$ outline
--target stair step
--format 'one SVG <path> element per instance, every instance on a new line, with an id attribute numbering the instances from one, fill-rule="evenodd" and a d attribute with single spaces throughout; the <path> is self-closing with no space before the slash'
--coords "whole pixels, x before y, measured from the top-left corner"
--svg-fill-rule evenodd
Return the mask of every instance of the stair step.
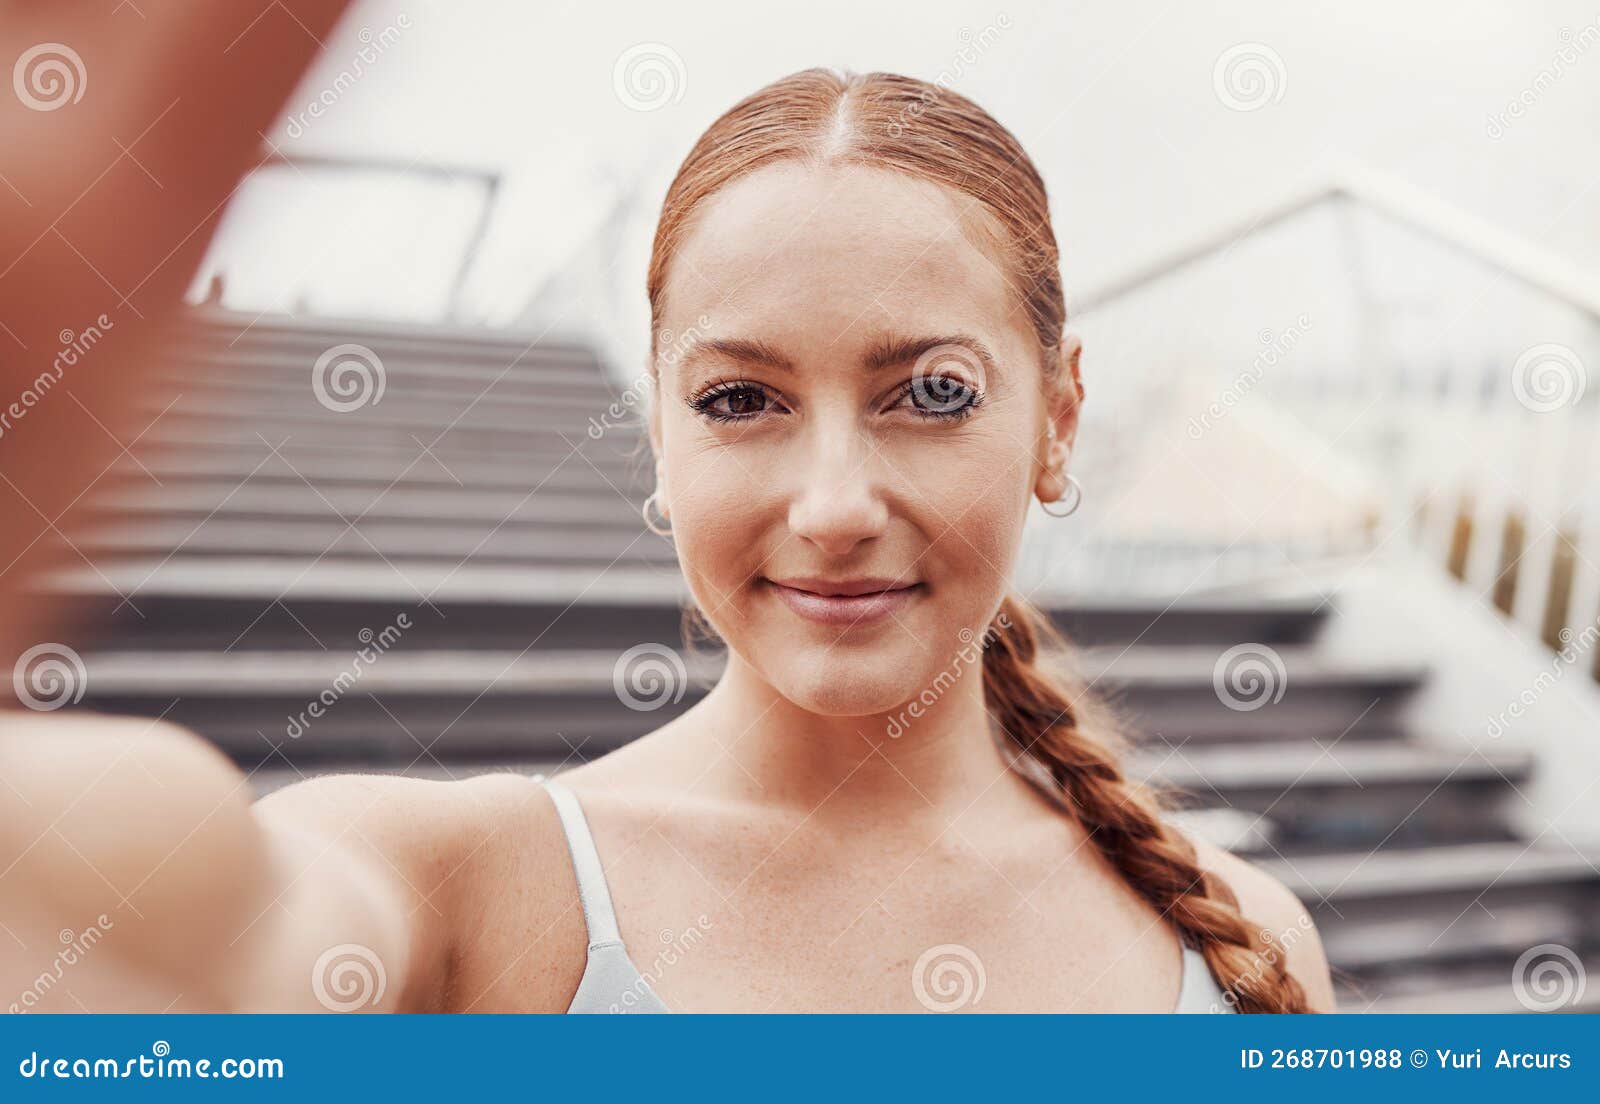
<path id="1" fill-rule="evenodd" d="M 1586 941 L 1587 920 L 1562 902 L 1540 900 L 1497 907 L 1493 915 L 1475 908 L 1458 917 L 1444 930 L 1427 919 L 1403 915 L 1347 928 L 1336 927 L 1322 935 L 1326 952 L 1343 969 L 1381 984 L 1384 978 L 1419 968 L 1443 969 L 1460 962 L 1472 963 L 1498 957 L 1512 961 L 1527 948 L 1548 942 L 1574 947 Z"/>
<path id="2" fill-rule="evenodd" d="M 443 464 L 429 457 L 416 458 L 420 445 L 409 455 L 337 455 L 322 451 L 298 454 L 293 442 L 281 449 L 284 459 L 272 455 L 265 444 L 259 443 L 254 455 L 208 450 L 163 451 L 140 457 L 123 456 L 98 484 L 113 497 L 136 496 L 160 484 L 183 488 L 218 485 L 232 488 L 247 480 L 254 486 L 311 485 L 326 492 L 331 488 L 357 488 L 374 492 L 394 488 L 517 489 L 524 493 L 533 486 L 558 490 L 592 487 L 604 477 L 624 488 L 631 482 L 643 483 L 649 467 L 645 457 L 586 448 L 569 463 L 537 473 L 525 465 L 474 457 L 458 458 Z M 551 457 L 556 460 L 572 451 L 564 445 L 565 452 Z"/>
<path id="3" fill-rule="evenodd" d="M 449 422 L 434 424 L 428 433 L 347 434 L 333 439 L 287 434 L 257 436 L 258 427 L 240 428 L 190 420 L 171 426 L 164 418 L 152 425 L 141 442 L 140 457 L 166 454 L 180 459 L 201 454 L 235 466 L 243 464 L 245 473 L 283 463 L 271 454 L 269 445 L 298 469 L 317 461 L 333 467 L 342 459 L 379 464 L 393 464 L 396 479 L 407 469 L 436 468 L 441 463 L 454 472 L 458 466 L 496 464 L 511 472 L 542 460 L 556 464 L 568 460 L 587 468 L 586 460 L 609 474 L 619 466 L 637 470 L 641 462 L 640 436 L 628 426 L 615 425 L 596 441 L 578 427 L 565 439 L 554 434 L 518 440 L 509 455 L 503 442 L 478 441 L 472 434 L 440 433 Z M 535 485 L 545 472 L 526 474 L 526 485 Z"/>
<path id="4" fill-rule="evenodd" d="M 1569 848 L 1510 842 L 1437 846 L 1420 849 L 1364 851 L 1300 857 L 1292 860 L 1263 860 L 1262 865 L 1279 878 L 1310 907 L 1351 907 L 1364 902 L 1409 904 L 1422 895 L 1464 894 L 1472 898 L 1488 889 L 1549 888 L 1556 885 L 1600 888 L 1600 856 L 1587 856 Z"/>
<path id="5" fill-rule="evenodd" d="M 386 369 L 383 375 L 383 390 L 376 400 L 348 411 L 328 408 L 320 401 L 307 365 L 301 365 L 292 379 L 286 377 L 279 386 L 267 386 L 258 379 L 230 380 L 225 375 L 179 386 L 176 395 L 138 400 L 134 407 L 150 417 L 164 413 L 253 426 L 264 420 L 299 420 L 333 429 L 338 420 L 415 421 L 441 428 L 448 425 L 509 429 L 539 429 L 546 432 L 584 432 L 590 417 L 598 418 L 616 399 L 604 380 L 594 375 L 561 376 L 538 385 L 510 389 L 490 378 L 480 387 L 447 388 L 429 385 L 426 375 L 397 379 Z M 335 401 L 366 393 L 351 380 L 348 395 L 336 389 L 329 393 Z M 381 412 L 387 417 L 366 419 L 367 412 Z"/>
<path id="6" fill-rule="evenodd" d="M 328 411 L 292 415 L 267 412 L 234 426 L 209 414 L 187 412 L 181 403 L 153 422 L 143 439 L 153 445 L 172 446 L 184 438 L 220 430 L 225 437 L 255 445 L 258 436 L 276 446 L 286 439 L 318 442 L 342 448 L 351 447 L 418 449 L 418 442 L 455 449 L 513 456 L 571 452 L 590 441 L 582 418 L 540 421 L 503 417 L 451 423 L 451 415 L 387 414 L 381 402 L 343 415 Z"/>
<path id="7" fill-rule="evenodd" d="M 1342 738 L 1323 742 L 1297 740 L 1246 747 L 1194 745 L 1173 748 L 1156 745 L 1140 753 L 1131 770 L 1138 777 L 1181 788 L 1176 799 L 1185 807 L 1220 808 L 1270 817 L 1272 844 L 1278 853 L 1292 855 L 1335 848 L 1411 847 L 1440 842 L 1503 841 L 1509 838 L 1507 808 L 1522 800 L 1519 787 L 1532 774 L 1532 755 L 1495 749 L 1450 751 L 1412 746 L 1398 742 Z"/>
<path id="8" fill-rule="evenodd" d="M 1177 742 L 1187 739 L 1220 742 L 1283 738 L 1284 732 L 1340 732 L 1359 724 L 1373 729 L 1393 726 L 1409 694 L 1423 683 L 1429 671 L 1424 663 L 1374 656 L 1339 656 L 1313 646 L 1287 645 L 1269 648 L 1276 671 L 1259 681 L 1241 684 L 1230 679 L 1225 657 L 1232 648 L 1215 644 L 1146 645 L 1131 648 L 1088 648 L 1081 650 L 1079 667 L 1094 688 L 1110 696 L 1132 728 Z M 1121 687 L 1132 682 L 1139 687 L 1138 701 L 1122 701 Z"/>
<path id="9" fill-rule="evenodd" d="M 463 488 L 369 490 L 344 488 L 320 491 L 301 483 L 262 487 L 252 485 L 149 488 L 130 500 L 115 504 L 99 501 L 90 514 L 140 518 L 155 517 L 191 519 L 209 524 L 240 519 L 342 521 L 357 518 L 444 524 L 476 524 L 487 530 L 499 525 L 602 526 L 645 532 L 638 504 L 596 475 L 591 488 L 556 491 L 534 484 L 523 490 L 488 491 Z"/>
<path id="10" fill-rule="evenodd" d="M 526 568 L 549 565 L 604 565 L 622 560 L 676 566 L 676 554 L 670 545 L 620 526 L 590 525 L 580 529 L 512 524 L 413 522 L 364 519 L 352 527 L 331 516 L 325 521 L 308 518 L 266 520 L 223 518 L 198 526 L 190 519 L 152 517 L 117 525 L 102 525 L 73 535 L 72 541 L 83 553 L 110 556 L 157 555 L 181 548 L 180 557 L 262 555 L 306 560 L 321 557 L 361 561 L 385 558 L 392 561 L 451 557 L 479 564 L 499 562 Z"/>
<path id="11" fill-rule="evenodd" d="M 1315 789 L 1436 784 L 1448 778 L 1460 781 L 1517 781 L 1526 777 L 1534 761 L 1530 753 L 1495 749 L 1455 751 L 1429 747 L 1342 741 L 1326 745 L 1299 742 L 1255 747 L 1156 747 L 1142 753 L 1135 761 L 1162 782 L 1202 792 L 1225 786 L 1229 792 L 1254 792 L 1278 796 L 1291 786 Z"/>
<path id="12" fill-rule="evenodd" d="M 1036 603 L 1061 610 L 1056 624 L 1072 641 L 1100 643 L 1138 643 L 1142 645 L 1185 643 L 1254 641 L 1273 645 L 1309 642 L 1322 628 L 1331 609 L 1319 594 L 1308 593 L 1289 596 L 1253 595 L 1191 597 L 1175 602 L 1165 597 L 1121 597 L 1098 600 L 1075 595 L 1036 595 Z"/>
<path id="13" fill-rule="evenodd" d="M 598 384 L 609 389 L 618 389 L 612 378 L 591 356 L 567 356 L 535 351 L 519 356 L 515 349 L 495 354 L 385 350 L 381 345 L 368 345 L 379 357 L 384 369 L 386 394 L 391 381 L 452 388 L 468 398 L 487 388 L 528 391 L 546 385 L 582 387 Z M 264 348 L 245 357 L 223 348 L 188 345 L 177 348 L 160 375 L 167 389 L 182 391 L 191 388 L 308 390 L 315 364 L 328 349 L 347 342 L 316 343 L 302 348 Z"/>
<path id="14" fill-rule="evenodd" d="M 202 353 L 252 362 L 261 355 L 276 352 L 311 352 L 313 358 L 332 344 L 363 343 L 384 356 L 450 363 L 517 363 L 555 360 L 581 364 L 597 364 L 593 349 L 585 345 L 545 339 L 540 334 L 435 323 L 411 324 L 396 320 L 381 321 L 266 315 L 254 317 L 232 312 L 201 309 L 187 314 L 174 354 Z"/>
<path id="15" fill-rule="evenodd" d="M 1388 1014 L 1505 1014 L 1549 1012 L 1600 1013 L 1600 985 L 1567 983 L 1546 992 L 1525 984 L 1520 995 L 1509 966 L 1496 974 L 1486 970 L 1467 979 L 1429 976 L 1413 982 L 1418 988 L 1340 999 L 1340 1012 L 1370 1012 Z M 1580 960 L 1587 977 L 1600 976 L 1600 954 L 1591 953 Z M 1493 1063 L 1492 1052 L 1485 1059 L 1485 1069 Z"/>

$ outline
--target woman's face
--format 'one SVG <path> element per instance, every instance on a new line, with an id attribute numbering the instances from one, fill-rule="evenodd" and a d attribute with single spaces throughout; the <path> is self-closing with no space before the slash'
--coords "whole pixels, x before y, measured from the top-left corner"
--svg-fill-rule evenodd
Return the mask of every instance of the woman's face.
<path id="1" fill-rule="evenodd" d="M 670 266 L 658 339 L 659 396 L 651 418 L 659 493 L 693 597 L 722 638 L 784 697 L 815 713 L 857 715 L 893 711 L 929 686 L 957 652 L 985 632 L 1004 595 L 1031 496 L 1055 497 L 1062 451 L 1050 452 L 1050 396 L 1065 389 L 1057 372 L 1047 384 L 1038 343 L 1019 295 L 972 202 L 947 189 L 894 172 L 849 165 L 818 167 L 783 161 L 738 180 L 703 204 Z M 1070 444 L 1076 409 L 1058 401 L 1057 439 Z M 1075 345 L 1063 365 L 1075 377 Z"/>

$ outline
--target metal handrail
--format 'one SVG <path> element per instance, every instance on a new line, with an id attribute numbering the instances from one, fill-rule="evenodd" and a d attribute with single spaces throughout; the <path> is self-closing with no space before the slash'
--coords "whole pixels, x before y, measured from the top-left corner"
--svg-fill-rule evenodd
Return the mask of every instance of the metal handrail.
<path id="1" fill-rule="evenodd" d="M 288 154 L 274 148 L 262 164 L 287 166 L 298 171 L 302 169 L 371 172 L 441 178 L 453 182 L 466 178 L 483 186 L 483 199 L 477 221 L 463 248 L 461 258 L 449 295 L 447 317 L 460 319 L 462 298 L 468 276 L 486 238 L 501 186 L 500 172 L 478 167 L 373 156 L 349 156 L 307 153 Z"/>
<path id="2" fill-rule="evenodd" d="M 1204 259 L 1226 251 L 1241 240 L 1331 201 L 1352 201 L 1420 231 L 1450 247 L 1473 256 L 1523 284 L 1567 302 L 1595 320 L 1600 320 L 1600 278 L 1546 249 L 1387 174 L 1352 164 L 1342 167 L 1216 227 L 1077 296 L 1074 303 L 1080 313 L 1103 306 Z"/>

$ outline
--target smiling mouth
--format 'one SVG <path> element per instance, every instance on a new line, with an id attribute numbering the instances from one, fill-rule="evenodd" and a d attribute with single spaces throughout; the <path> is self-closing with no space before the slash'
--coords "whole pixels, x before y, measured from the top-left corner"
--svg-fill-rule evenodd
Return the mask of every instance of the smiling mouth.
<path id="1" fill-rule="evenodd" d="M 875 622 L 888 617 L 920 596 L 927 589 L 923 583 L 902 584 L 890 579 L 863 579 L 829 582 L 824 580 L 795 578 L 782 581 L 771 579 L 763 580 L 773 592 L 792 612 L 806 619 L 822 624 L 848 627 Z"/>

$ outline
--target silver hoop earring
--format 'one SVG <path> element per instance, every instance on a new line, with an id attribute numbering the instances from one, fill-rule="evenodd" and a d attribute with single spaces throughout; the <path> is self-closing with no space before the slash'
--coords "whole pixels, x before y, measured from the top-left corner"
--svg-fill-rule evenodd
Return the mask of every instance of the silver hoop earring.
<path id="1" fill-rule="evenodd" d="M 1059 498 L 1052 502 L 1057 503 L 1067 501 L 1071 502 L 1064 510 L 1058 511 L 1050 508 L 1053 503 L 1041 502 L 1041 508 L 1050 516 L 1060 518 L 1067 517 L 1076 511 L 1081 504 L 1083 497 L 1083 491 L 1081 485 L 1073 475 L 1069 473 L 1065 477 L 1068 484 L 1067 491 Z"/>
<path id="2" fill-rule="evenodd" d="M 641 506 L 641 513 L 645 527 L 651 532 L 657 535 L 662 536 L 670 540 L 672 536 L 672 531 L 669 524 L 664 528 L 660 528 L 651 516 L 652 507 L 657 501 L 657 492 L 653 490 Z M 662 515 L 664 521 L 665 515 Z"/>

